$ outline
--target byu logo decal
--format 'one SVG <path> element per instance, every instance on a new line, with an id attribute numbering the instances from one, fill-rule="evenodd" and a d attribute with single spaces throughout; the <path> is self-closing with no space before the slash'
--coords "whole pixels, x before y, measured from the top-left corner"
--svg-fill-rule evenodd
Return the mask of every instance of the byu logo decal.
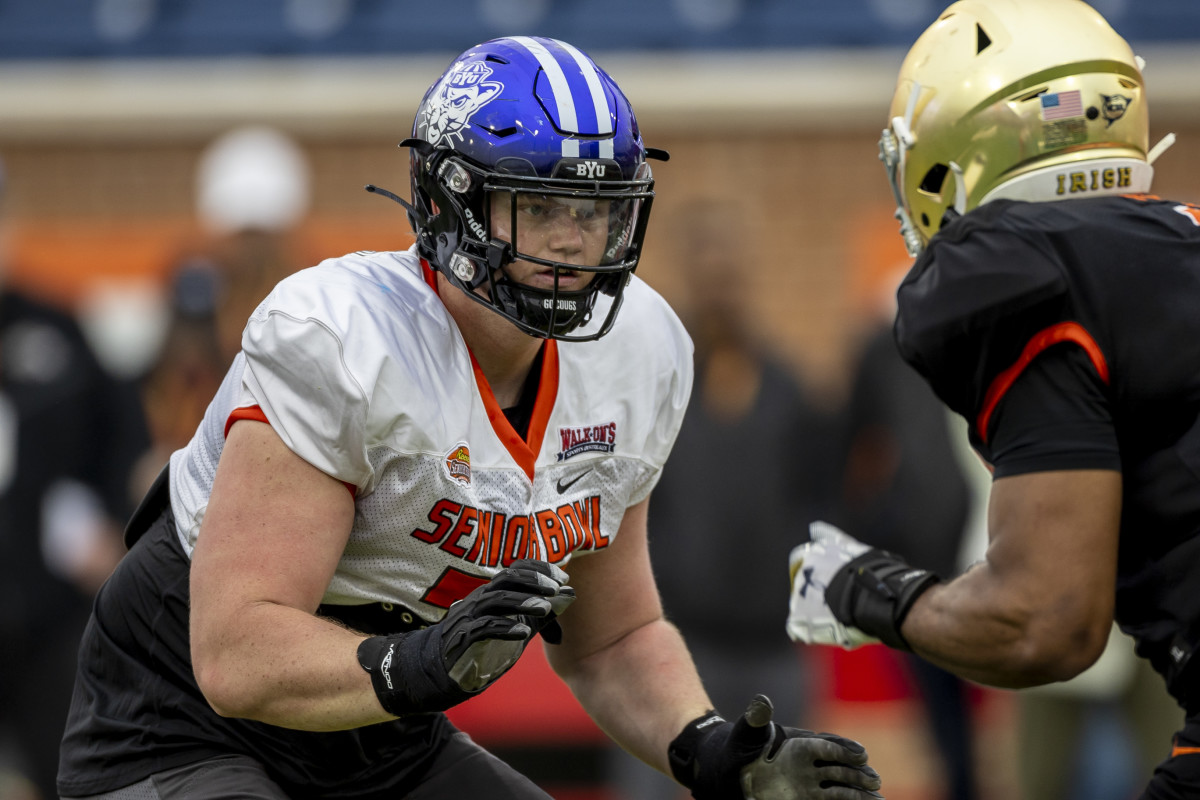
<path id="1" fill-rule="evenodd" d="M 461 141 L 465 130 L 472 116 L 481 108 L 503 91 L 503 84 L 487 80 L 493 70 L 480 60 L 458 65 L 445 76 L 427 105 L 422 123 L 425 128 L 425 139 L 435 146 L 452 146 L 456 140 Z"/>
<path id="2" fill-rule="evenodd" d="M 576 172 L 577 176 L 590 179 L 605 177 L 606 165 L 593 161 L 580 161 L 576 166 Z"/>

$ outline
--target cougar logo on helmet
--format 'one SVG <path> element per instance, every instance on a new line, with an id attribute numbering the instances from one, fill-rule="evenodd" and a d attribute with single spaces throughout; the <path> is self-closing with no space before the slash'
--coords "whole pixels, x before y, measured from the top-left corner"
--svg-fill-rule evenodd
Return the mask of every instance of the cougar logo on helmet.
<path id="1" fill-rule="evenodd" d="M 481 61 L 460 63 L 446 73 L 440 85 L 423 109 L 428 141 L 435 146 L 452 146 L 456 139 L 462 141 L 463 133 L 474 114 L 503 91 L 503 84 L 486 80 L 494 71 Z"/>
<path id="2" fill-rule="evenodd" d="M 639 258 L 654 191 L 654 180 L 646 158 L 667 159 L 666 152 L 645 148 L 631 105 L 612 78 L 584 53 L 568 43 L 545 37 L 511 36 L 480 43 L 459 55 L 427 92 L 415 116 L 412 137 L 401 143 L 409 148 L 413 203 L 407 205 L 419 255 L 457 287 L 532 336 L 584 342 L 605 335 L 611 328 Z M 553 278 L 553 283 L 517 278 L 530 265 Z M 574 251 L 558 242 L 582 242 Z M 564 229 L 578 238 L 562 239 Z"/>

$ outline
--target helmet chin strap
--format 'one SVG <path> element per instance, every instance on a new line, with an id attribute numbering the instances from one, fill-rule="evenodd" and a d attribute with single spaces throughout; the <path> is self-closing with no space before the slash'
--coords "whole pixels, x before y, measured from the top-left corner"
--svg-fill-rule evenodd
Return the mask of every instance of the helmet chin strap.
<path id="1" fill-rule="evenodd" d="M 367 184 L 363 187 L 366 191 L 377 194 L 392 200 L 400 205 L 405 209 L 411 224 L 416 231 L 417 224 L 420 219 L 417 209 L 411 204 L 394 193 L 381 187 L 371 184 Z"/>

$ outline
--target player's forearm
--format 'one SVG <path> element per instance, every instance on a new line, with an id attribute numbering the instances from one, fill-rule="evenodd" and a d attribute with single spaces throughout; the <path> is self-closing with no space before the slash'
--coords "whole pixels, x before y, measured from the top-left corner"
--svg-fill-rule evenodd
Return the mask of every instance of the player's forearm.
<path id="1" fill-rule="evenodd" d="M 954 581 L 929 588 L 913 605 L 900 631 L 917 654 L 940 667 L 976 682 L 1006 688 L 1022 688 L 1068 679 L 1089 666 L 1098 654 L 1090 633 L 1069 621 L 1075 616 L 1070 597 L 1048 603 L 1034 602 L 1039 594 L 1016 587 L 984 561 Z"/>
<path id="2" fill-rule="evenodd" d="M 673 625 L 661 619 L 641 627 L 616 642 L 578 661 L 567 662 L 555 647 L 546 648 L 551 663 L 589 714 L 603 730 L 625 749 L 644 761 L 670 775 L 666 757 L 669 743 L 687 723 L 712 707 L 704 691 L 682 637 Z"/>
<path id="3" fill-rule="evenodd" d="M 245 718 L 287 728 L 315 731 L 342 730 L 376 723 L 394 718 L 381 708 L 367 673 L 358 664 L 356 650 L 363 636 L 296 609 L 269 603 L 258 603 L 239 612 L 236 625 L 214 626 L 215 634 L 206 637 L 203 622 L 193 628 L 193 657 L 196 679 L 210 705 L 222 716 Z"/>

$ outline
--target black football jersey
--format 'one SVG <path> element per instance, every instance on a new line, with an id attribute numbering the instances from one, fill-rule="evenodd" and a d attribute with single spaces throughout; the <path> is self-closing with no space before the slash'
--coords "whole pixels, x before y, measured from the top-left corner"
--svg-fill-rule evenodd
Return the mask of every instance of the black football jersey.
<path id="1" fill-rule="evenodd" d="M 1045 470 L 1108 469 L 1121 471 L 1124 485 L 1115 617 L 1184 704 L 1200 705 L 1200 657 L 1190 658 L 1200 641 L 1200 207 L 1145 195 L 1039 203 L 996 201 L 946 223 L 899 287 L 895 336 L 901 353 L 945 403 L 968 420 L 972 443 L 999 477 Z"/>

